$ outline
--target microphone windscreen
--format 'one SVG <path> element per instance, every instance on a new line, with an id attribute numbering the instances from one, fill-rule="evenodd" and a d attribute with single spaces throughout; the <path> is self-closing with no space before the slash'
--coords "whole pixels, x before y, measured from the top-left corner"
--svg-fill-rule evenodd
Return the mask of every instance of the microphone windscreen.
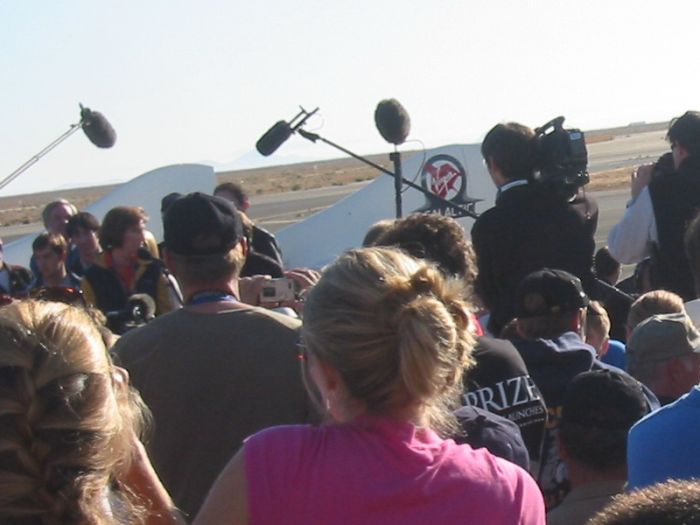
<path id="1" fill-rule="evenodd" d="M 386 141 L 392 144 L 397 145 L 403 144 L 410 132 L 410 117 L 402 105 L 395 99 L 386 99 L 379 102 L 375 111 L 375 124 L 381 135 Z"/>
<path id="2" fill-rule="evenodd" d="M 285 121 L 282 120 L 273 125 L 256 143 L 256 148 L 259 153 L 264 156 L 268 156 L 275 152 L 290 136 L 292 132 L 290 125 Z"/>
<path id="3" fill-rule="evenodd" d="M 154 300 L 150 295 L 138 293 L 139 294 L 134 294 L 129 297 L 127 303 L 127 309 L 134 311 L 135 308 L 140 310 L 140 314 L 143 316 L 143 320 L 148 320 L 154 318 L 156 311 L 156 304 Z"/>
<path id="4" fill-rule="evenodd" d="M 116 143 L 116 133 L 111 125 L 100 112 L 92 111 L 88 108 L 81 108 L 82 123 L 81 127 L 90 141 L 96 146 L 102 148 L 110 148 Z"/>

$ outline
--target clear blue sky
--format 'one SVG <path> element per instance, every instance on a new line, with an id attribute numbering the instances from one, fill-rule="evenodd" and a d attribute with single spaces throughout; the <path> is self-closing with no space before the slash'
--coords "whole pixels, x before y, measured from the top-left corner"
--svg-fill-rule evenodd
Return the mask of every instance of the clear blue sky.
<path id="1" fill-rule="evenodd" d="M 0 3 L 1 143 L 0 174 L 1 179 L 78 120 L 78 101 L 104 113 L 117 131 L 118 142 L 111 150 L 98 150 L 79 132 L 5 189 L 0 195 L 39 191 L 92 182 L 96 184 L 128 179 L 151 169 L 173 163 L 207 161 L 226 164 L 251 152 L 258 137 L 275 121 L 295 115 L 298 106 L 321 107 L 322 117 L 312 121 L 308 128 L 359 153 L 390 151 L 374 127 L 373 112 L 378 100 L 395 96 L 412 115 L 412 137 L 430 145 L 478 142 L 495 122 L 514 120 L 535 126 L 563 113 L 569 125 L 588 129 L 632 122 L 666 120 L 688 109 L 700 109 L 697 23 L 700 4 L 688 1 L 453 1 L 411 2 L 394 0 L 350 1 L 215 1 L 147 0 L 143 2 L 6 0 Z M 337 157 L 335 150 L 293 136 L 271 160 L 283 163 L 291 157 Z"/>

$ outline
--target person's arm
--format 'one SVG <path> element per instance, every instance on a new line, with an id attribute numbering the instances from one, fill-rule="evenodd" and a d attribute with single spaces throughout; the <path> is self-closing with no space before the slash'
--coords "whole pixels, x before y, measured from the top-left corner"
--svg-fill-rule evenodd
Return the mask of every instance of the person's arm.
<path id="1" fill-rule="evenodd" d="M 147 513 L 144 520 L 145 525 L 186 525 L 185 521 L 173 502 L 154 469 L 141 442 L 134 435 L 134 450 L 130 467 L 123 480 L 124 484 L 134 493 L 138 496 Z"/>
<path id="2" fill-rule="evenodd" d="M 608 247 L 611 254 L 618 262 L 625 264 L 637 263 L 650 254 L 653 243 L 657 237 L 655 220 L 651 198 L 648 188 L 646 186 L 628 208 L 620 222 L 613 227 L 608 236 Z"/>
<path id="3" fill-rule="evenodd" d="M 211 489 L 204 503 L 196 517 L 192 525 L 247 525 L 249 521 L 248 506 L 248 494 L 245 470 L 245 444 L 227 465 Z"/>

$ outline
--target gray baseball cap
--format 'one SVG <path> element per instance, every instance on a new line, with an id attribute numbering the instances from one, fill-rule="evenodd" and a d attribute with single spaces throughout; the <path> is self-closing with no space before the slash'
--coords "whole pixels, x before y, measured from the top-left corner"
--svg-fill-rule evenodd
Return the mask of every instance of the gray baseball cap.
<path id="1" fill-rule="evenodd" d="M 634 329 L 626 345 L 626 351 L 629 364 L 638 364 L 650 362 L 659 362 L 678 357 L 695 354 L 700 354 L 700 333 L 694 326 L 691 319 L 683 312 L 681 313 L 657 314 L 643 321 Z"/>

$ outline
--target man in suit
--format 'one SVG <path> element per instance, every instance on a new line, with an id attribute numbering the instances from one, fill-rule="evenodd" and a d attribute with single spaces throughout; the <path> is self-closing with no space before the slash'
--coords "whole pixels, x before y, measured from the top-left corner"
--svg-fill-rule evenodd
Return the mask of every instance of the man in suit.
<path id="1" fill-rule="evenodd" d="M 495 206 L 482 214 L 474 223 L 471 235 L 477 258 L 478 273 L 475 284 L 476 292 L 490 312 L 489 329 L 496 336 L 514 316 L 514 303 L 516 286 L 528 273 L 547 267 L 563 269 L 580 278 L 589 294 L 593 291 L 594 281 L 592 270 L 596 213 L 595 203 L 586 197 L 582 202 L 579 197 L 575 203 L 551 187 L 533 181 L 538 159 L 535 131 L 518 123 L 499 124 L 490 130 L 482 143 L 481 150 L 489 172 L 499 191 Z"/>

